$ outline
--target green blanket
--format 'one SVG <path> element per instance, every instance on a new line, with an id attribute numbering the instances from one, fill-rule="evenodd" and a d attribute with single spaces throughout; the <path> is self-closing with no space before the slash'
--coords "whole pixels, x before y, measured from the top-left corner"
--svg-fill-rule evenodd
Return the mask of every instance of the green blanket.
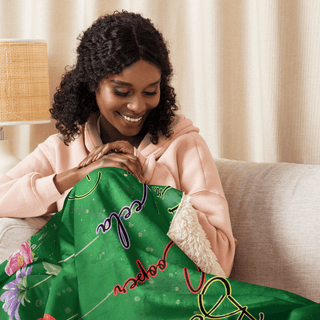
<path id="1" fill-rule="evenodd" d="M 172 188 L 163 186 L 144 185 L 122 169 L 107 168 L 94 171 L 75 186 L 69 194 L 61 211 L 53 216 L 49 222 L 6 261 L 0 265 L 0 319 L 57 319 L 203 319 L 279 319 L 283 320 L 320 319 L 320 306 L 312 301 L 284 291 L 258 286 L 203 273 L 192 261 L 167 235 L 174 214 L 181 209 L 179 205 L 183 196 L 182 192 Z"/>

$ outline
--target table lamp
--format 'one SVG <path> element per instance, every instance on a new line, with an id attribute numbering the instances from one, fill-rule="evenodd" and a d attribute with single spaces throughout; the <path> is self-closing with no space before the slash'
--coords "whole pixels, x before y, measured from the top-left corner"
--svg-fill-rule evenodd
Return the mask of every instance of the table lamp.
<path id="1" fill-rule="evenodd" d="M 3 127 L 11 125 L 31 124 L 50 123 L 50 118 L 49 108 L 50 106 L 50 99 L 48 65 L 47 46 L 45 40 L 26 40 L 14 39 L 6 40 L 0 39 L 0 173 L 5 173 L 17 164 L 20 160 L 12 155 L 10 151 L 9 141 L 4 140 Z"/>

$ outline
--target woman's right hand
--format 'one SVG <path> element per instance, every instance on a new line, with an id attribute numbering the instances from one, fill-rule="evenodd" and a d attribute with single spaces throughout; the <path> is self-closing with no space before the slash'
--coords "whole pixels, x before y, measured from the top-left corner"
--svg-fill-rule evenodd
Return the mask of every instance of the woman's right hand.
<path id="1" fill-rule="evenodd" d="M 97 159 L 91 161 L 85 166 L 90 172 L 96 169 L 104 167 L 115 167 L 124 169 L 136 177 L 139 181 L 143 183 L 144 181 L 143 173 L 141 164 L 138 158 L 132 154 L 128 154 L 116 152 L 111 152 L 107 154 L 97 157 Z"/>
<path id="2" fill-rule="evenodd" d="M 142 166 L 138 158 L 134 154 L 134 148 L 129 142 L 125 141 L 115 141 L 117 142 L 108 143 L 94 148 L 84 160 L 80 162 L 78 168 L 88 167 L 91 171 L 98 168 L 105 167 L 116 167 L 121 168 L 127 170 L 131 174 L 133 174 L 141 183 L 144 180 Z"/>
<path id="3" fill-rule="evenodd" d="M 57 189 L 61 194 L 71 188 L 91 172 L 96 169 L 104 167 L 115 167 L 124 169 L 134 176 L 142 183 L 144 183 L 143 171 L 142 166 L 137 156 L 134 156 L 134 147 L 128 142 L 122 141 L 115 142 L 100 146 L 96 148 L 76 167 L 67 171 L 55 175 L 53 180 Z"/>
<path id="4" fill-rule="evenodd" d="M 132 145 L 129 142 L 125 141 L 117 141 L 115 142 L 109 143 L 95 147 L 87 156 L 86 158 L 81 161 L 78 167 L 80 168 L 88 165 L 94 161 L 98 160 L 99 159 L 103 156 L 114 152 L 116 153 L 129 154 L 134 155 L 134 149 Z"/>

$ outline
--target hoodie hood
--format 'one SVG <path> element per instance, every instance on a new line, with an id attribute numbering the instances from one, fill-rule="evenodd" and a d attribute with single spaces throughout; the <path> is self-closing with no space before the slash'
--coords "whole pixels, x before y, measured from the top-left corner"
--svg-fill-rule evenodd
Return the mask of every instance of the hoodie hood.
<path id="1" fill-rule="evenodd" d="M 143 139 L 138 148 L 139 152 L 145 157 L 147 157 L 152 154 L 157 159 L 162 155 L 174 140 L 182 135 L 192 132 L 195 132 L 199 133 L 199 129 L 195 126 L 193 124 L 191 120 L 186 118 L 183 114 L 175 117 L 175 119 L 170 128 L 173 132 L 170 138 L 167 138 L 161 134 L 159 134 L 159 142 L 155 145 L 150 141 L 151 135 L 148 133 Z M 85 140 L 85 144 L 88 152 L 92 151 L 95 147 L 101 145 L 102 141 L 100 137 L 100 119 L 99 114 L 93 114 L 89 119 L 85 126 L 84 130 Z"/>
<path id="2" fill-rule="evenodd" d="M 191 120 L 186 118 L 184 115 L 178 115 L 175 119 L 170 128 L 173 132 L 170 138 L 167 138 L 161 134 L 159 137 L 159 141 L 156 145 L 152 144 L 150 139 L 151 135 L 147 134 L 139 146 L 138 149 L 143 156 L 147 157 L 152 154 L 157 160 L 162 155 L 174 140 L 182 135 L 192 132 L 196 132 L 199 133 L 200 129 L 193 125 Z"/>

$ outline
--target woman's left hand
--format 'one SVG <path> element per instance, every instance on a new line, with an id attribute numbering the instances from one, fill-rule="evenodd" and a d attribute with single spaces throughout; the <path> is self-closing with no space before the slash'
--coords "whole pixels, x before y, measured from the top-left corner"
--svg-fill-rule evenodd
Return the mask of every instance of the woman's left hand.
<path id="1" fill-rule="evenodd" d="M 125 141 L 118 141 L 114 142 L 108 143 L 107 144 L 99 146 L 94 148 L 84 160 L 79 163 L 78 167 L 79 169 L 86 166 L 99 159 L 105 155 L 112 153 L 121 153 L 134 155 L 134 148 L 129 142 Z"/>

